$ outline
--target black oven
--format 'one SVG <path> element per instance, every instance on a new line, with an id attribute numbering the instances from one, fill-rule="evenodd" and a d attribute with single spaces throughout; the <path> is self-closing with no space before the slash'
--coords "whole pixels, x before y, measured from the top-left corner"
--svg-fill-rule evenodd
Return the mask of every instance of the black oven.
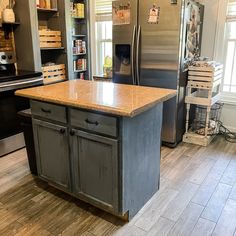
<path id="1" fill-rule="evenodd" d="M 2 140 L 11 136 L 21 133 L 22 131 L 19 120 L 17 116 L 17 113 L 22 110 L 28 109 L 29 107 L 29 103 L 28 99 L 17 97 L 14 94 L 15 90 L 11 90 L 11 91 L 0 92 L 0 140 Z"/>
<path id="2" fill-rule="evenodd" d="M 17 71 L 9 74 L 0 74 L 0 157 L 21 148 L 25 146 L 22 130 L 19 119 L 17 113 L 30 107 L 28 99 L 16 96 L 14 94 L 17 89 L 27 88 L 44 84 L 43 83 L 43 78 L 41 77 L 42 73 L 40 72 L 21 71 Z"/>

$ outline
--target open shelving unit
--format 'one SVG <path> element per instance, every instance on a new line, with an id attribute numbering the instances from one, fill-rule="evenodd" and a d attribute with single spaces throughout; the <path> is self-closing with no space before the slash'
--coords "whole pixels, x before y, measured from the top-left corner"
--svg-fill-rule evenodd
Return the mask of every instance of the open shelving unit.
<path id="1" fill-rule="evenodd" d="M 39 7 L 37 9 L 36 0 L 17 0 L 14 10 L 20 20 L 20 26 L 15 28 L 15 38 L 18 61 L 18 67 L 22 69 L 38 71 L 43 71 L 42 66 L 50 62 L 54 63 L 57 65 L 65 65 L 65 78 L 66 80 L 77 79 L 81 78 L 81 73 L 86 80 L 90 79 L 90 62 L 89 39 L 89 6 L 87 0 L 51 0 L 51 9 Z M 56 47 L 40 47 L 40 39 L 39 30 L 45 29 L 46 27 L 54 31 L 61 31 L 61 45 Z M 84 5 L 84 15 L 83 19 L 73 18 L 71 11 L 72 4 L 77 4 L 82 2 Z M 85 42 L 86 50 L 85 52 L 73 52 L 73 40 L 81 40 Z M 74 61 L 79 59 L 86 59 L 86 68 L 78 68 L 74 69 Z M 60 78 L 61 79 L 56 80 L 54 75 L 50 78 L 52 83 L 61 81 L 65 80 Z M 51 81 L 48 77 L 47 79 L 47 83 Z M 56 72 L 52 69 L 53 74 Z"/>
<path id="2" fill-rule="evenodd" d="M 47 70 L 47 75 L 43 75 L 45 84 L 59 82 L 67 80 L 71 78 L 69 72 L 70 62 L 67 58 L 71 57 L 69 48 L 69 32 L 70 30 L 68 21 L 69 15 L 70 0 L 49 0 L 49 6 L 37 6 L 37 0 L 17 0 L 16 5 L 14 10 L 21 21 L 21 25 L 16 29 L 15 34 L 17 54 L 17 57 L 20 58 L 18 65 L 20 69 L 24 69 L 44 72 L 45 66 L 47 69 L 51 66 L 52 70 Z M 64 74 L 61 74 L 61 69 L 54 69 L 62 65 Z"/>
<path id="3" fill-rule="evenodd" d="M 89 8 L 87 0 L 71 0 L 70 3 L 70 16 L 71 22 L 70 26 L 71 28 L 72 62 L 73 78 L 76 79 L 82 79 L 89 80 L 90 78 L 90 62 L 89 39 L 89 15 L 88 8 Z"/>
<path id="4" fill-rule="evenodd" d="M 50 0 L 50 8 L 37 7 L 38 31 L 40 44 L 40 48 L 41 64 L 44 80 L 44 84 L 46 84 L 58 82 L 65 81 L 68 77 L 67 73 L 68 69 L 67 57 L 65 51 L 67 47 L 66 43 L 65 36 L 66 35 L 64 31 L 65 27 L 65 23 L 63 18 L 64 14 L 64 5 L 62 1 L 58 0 Z M 63 71 L 56 68 L 60 68 L 63 67 Z"/>

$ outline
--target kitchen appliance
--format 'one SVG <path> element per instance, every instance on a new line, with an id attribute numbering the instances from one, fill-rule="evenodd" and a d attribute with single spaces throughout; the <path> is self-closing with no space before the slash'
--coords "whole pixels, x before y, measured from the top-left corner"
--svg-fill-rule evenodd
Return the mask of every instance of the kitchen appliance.
<path id="1" fill-rule="evenodd" d="M 201 43 L 201 37 L 204 7 L 198 3 L 188 0 L 180 0 L 176 1 L 170 0 L 122 0 L 118 1 L 114 1 L 112 6 L 113 16 L 113 82 L 137 85 L 158 87 L 177 90 L 177 96 L 174 98 L 164 103 L 163 114 L 162 141 L 170 146 L 174 146 L 181 141 L 184 132 L 185 116 L 185 108 L 184 101 L 187 78 L 186 62 L 194 57 L 199 56 Z"/>
<path id="2" fill-rule="evenodd" d="M 28 99 L 21 98 L 14 95 L 15 90 L 21 88 L 25 88 L 34 86 L 41 85 L 43 81 L 41 72 L 36 72 L 21 70 L 16 70 L 15 65 L 15 57 L 13 52 L 0 52 L 0 157 L 16 150 L 25 146 L 24 139 L 22 132 L 22 129 L 20 125 L 20 121 L 17 115 L 18 112 L 30 108 Z"/>

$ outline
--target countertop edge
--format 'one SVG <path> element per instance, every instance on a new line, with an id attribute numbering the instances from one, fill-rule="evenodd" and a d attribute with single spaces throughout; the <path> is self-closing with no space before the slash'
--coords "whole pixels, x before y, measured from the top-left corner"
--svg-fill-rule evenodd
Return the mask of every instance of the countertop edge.
<path id="1" fill-rule="evenodd" d="M 87 104 L 83 102 L 83 104 L 75 103 L 74 103 L 70 101 L 59 101 L 55 99 L 51 98 L 46 98 L 30 95 L 26 95 L 19 90 L 15 92 L 15 95 L 18 96 L 40 101 L 56 104 L 60 105 L 69 106 L 74 108 L 78 108 L 101 112 L 118 116 L 129 117 L 131 118 L 140 114 L 146 111 L 151 108 L 157 104 L 162 103 L 176 96 L 177 95 L 177 91 L 176 91 L 171 94 L 169 94 L 150 103 L 136 109 L 135 109 L 131 112 L 127 112 L 123 110 L 115 109 L 111 107 L 103 106 L 98 106 L 94 104 L 90 103 L 91 104 Z"/>

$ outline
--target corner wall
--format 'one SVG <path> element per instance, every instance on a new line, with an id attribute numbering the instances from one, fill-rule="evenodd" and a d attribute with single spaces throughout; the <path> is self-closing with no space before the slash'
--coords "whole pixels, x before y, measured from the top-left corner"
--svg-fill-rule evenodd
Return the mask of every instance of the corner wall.
<path id="1" fill-rule="evenodd" d="M 223 58 L 222 54 L 223 44 L 222 45 L 224 35 L 223 34 L 224 20 L 225 18 L 223 14 L 225 5 L 225 0 L 200 0 L 198 1 L 205 5 L 205 10 L 203 30 L 202 47 L 202 56 L 206 56 L 214 60 L 222 62 Z M 223 122 L 225 126 L 231 130 L 236 132 L 236 100 L 235 103 L 224 101 L 225 104 L 222 111 L 221 121 Z M 218 37 L 218 41 L 216 40 Z"/>

